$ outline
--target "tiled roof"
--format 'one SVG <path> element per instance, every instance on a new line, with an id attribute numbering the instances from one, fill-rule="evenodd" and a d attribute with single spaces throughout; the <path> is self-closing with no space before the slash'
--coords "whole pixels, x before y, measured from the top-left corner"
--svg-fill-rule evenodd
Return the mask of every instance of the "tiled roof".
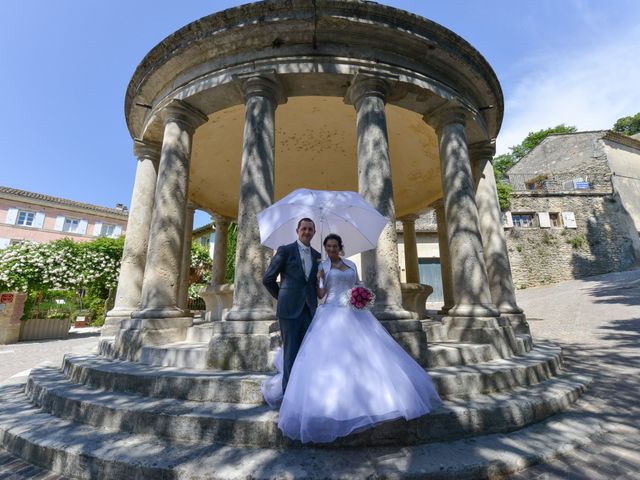
<path id="1" fill-rule="evenodd" d="M 119 216 L 125 219 L 128 217 L 128 211 L 115 208 L 109 208 L 71 200 L 18 189 L 0 186 L 0 197 L 9 197 L 15 200 L 21 200 L 27 202 L 31 200 L 52 203 L 67 207 L 86 210 L 101 213 Z"/>

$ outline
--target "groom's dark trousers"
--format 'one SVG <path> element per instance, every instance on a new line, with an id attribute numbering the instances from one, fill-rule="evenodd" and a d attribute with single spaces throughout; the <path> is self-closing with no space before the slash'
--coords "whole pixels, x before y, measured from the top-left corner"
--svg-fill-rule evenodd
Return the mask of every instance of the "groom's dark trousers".
<path id="1" fill-rule="evenodd" d="M 308 278 L 305 274 L 297 242 L 279 247 L 264 275 L 263 283 L 271 295 L 277 299 L 277 313 L 283 346 L 283 392 L 286 388 L 292 367 L 301 344 L 317 307 L 316 277 L 320 253 L 311 248 L 312 266 Z M 280 285 L 275 281 L 280 274 Z"/>

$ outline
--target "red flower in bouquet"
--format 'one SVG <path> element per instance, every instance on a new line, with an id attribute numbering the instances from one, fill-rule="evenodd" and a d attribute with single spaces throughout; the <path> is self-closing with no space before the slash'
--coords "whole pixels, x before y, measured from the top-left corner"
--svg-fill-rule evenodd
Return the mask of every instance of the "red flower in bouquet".
<path id="1" fill-rule="evenodd" d="M 375 296 L 372 291 L 366 288 L 367 287 L 358 286 L 351 289 L 347 292 L 348 302 L 351 308 L 355 310 L 359 310 L 368 309 L 372 306 L 374 302 Z"/>

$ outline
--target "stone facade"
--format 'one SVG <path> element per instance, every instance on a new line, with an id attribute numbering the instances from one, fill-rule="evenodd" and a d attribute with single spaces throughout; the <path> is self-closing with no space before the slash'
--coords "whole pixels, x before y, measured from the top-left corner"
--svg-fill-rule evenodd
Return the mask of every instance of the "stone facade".
<path id="1" fill-rule="evenodd" d="M 86 242 L 102 236 L 117 238 L 125 233 L 128 216 L 127 208 L 119 204 L 116 208 L 109 208 L 12 188 L 0 186 L 0 248 L 4 248 L 14 243 L 25 241 L 43 243 L 68 237 L 77 242 Z"/>
<path id="2" fill-rule="evenodd" d="M 608 131 L 598 131 L 549 136 L 508 172 L 514 191 L 507 222 L 507 242 L 515 287 L 523 288 L 632 268 L 640 263 L 640 239 L 638 232 L 640 217 L 637 206 L 640 202 L 640 141 Z"/>
<path id="3" fill-rule="evenodd" d="M 560 195 L 554 196 L 523 193 L 514 195 L 511 207 L 512 211 L 543 212 L 574 212 L 577 228 L 556 227 L 542 228 L 538 226 L 527 228 L 514 227 L 507 229 L 507 242 L 514 283 L 517 288 L 523 288 L 632 268 L 637 261 L 634 251 L 634 240 L 627 234 L 626 223 L 620 203 L 613 196 L 604 194 L 592 194 Z"/>

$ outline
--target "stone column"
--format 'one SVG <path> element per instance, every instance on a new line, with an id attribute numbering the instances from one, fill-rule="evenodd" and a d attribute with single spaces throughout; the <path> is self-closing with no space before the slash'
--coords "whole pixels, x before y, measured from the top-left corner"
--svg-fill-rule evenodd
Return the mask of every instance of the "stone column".
<path id="1" fill-rule="evenodd" d="M 376 302 L 372 311 L 377 318 L 384 320 L 413 318 L 413 315 L 402 307 L 402 299 L 397 244 L 396 219 L 393 193 L 385 108 L 385 100 L 390 91 L 390 85 L 385 79 L 371 75 L 358 73 L 355 77 L 345 99 L 356 107 L 356 116 L 358 172 L 359 193 L 385 217 L 388 221 L 378 241 L 376 249 L 365 252 L 361 255 L 362 277 L 364 283 L 376 292 Z"/>
<path id="2" fill-rule="evenodd" d="M 496 146 L 491 142 L 483 142 L 470 145 L 469 152 L 471 157 L 482 240 L 492 302 L 496 305 L 501 315 L 509 319 L 516 332 L 530 333 L 522 309 L 517 305 L 515 295 L 505 235 L 501 215 L 492 161 Z"/>
<path id="3" fill-rule="evenodd" d="M 434 206 L 436 214 L 440 261 L 443 292 L 443 300 L 444 304 L 439 313 L 443 314 L 447 314 L 454 305 L 453 294 L 453 287 L 451 273 L 451 263 L 450 259 L 445 216 L 444 211 L 444 201 L 438 201 Z"/>
<path id="4" fill-rule="evenodd" d="M 193 226 L 195 210 L 194 206 L 188 204 L 186 209 L 184 235 L 183 243 L 182 258 L 180 268 L 180 278 L 178 298 L 178 307 L 188 311 L 188 291 L 190 274 L 191 254 L 191 248 L 193 232 Z"/>
<path id="5" fill-rule="evenodd" d="M 221 215 L 213 214 L 212 219 L 215 225 L 215 239 L 213 256 L 212 275 L 212 282 L 200 294 L 205 301 L 206 306 L 205 317 L 205 321 L 209 322 L 222 320 L 225 313 L 232 306 L 233 300 L 233 285 L 227 285 L 225 282 L 226 266 L 228 243 L 228 232 L 230 223 L 230 219 Z"/>
<path id="6" fill-rule="evenodd" d="M 217 286 L 225 284 L 225 282 L 227 251 L 228 247 L 228 233 L 230 221 L 227 217 L 215 214 L 212 217 L 215 227 L 215 238 L 212 271 L 212 280 L 211 285 Z"/>
<path id="7" fill-rule="evenodd" d="M 498 317 L 498 312 L 492 303 L 483 252 L 478 215 L 468 150 L 465 126 L 465 109 L 457 106 L 445 106 L 432 114 L 439 140 L 442 186 L 444 197 L 444 211 L 451 266 L 454 306 L 447 314 L 452 317 Z"/>
<path id="8" fill-rule="evenodd" d="M 408 215 L 401 218 L 403 226 L 404 248 L 405 260 L 406 282 L 409 283 L 420 283 L 419 266 L 417 247 L 417 241 L 415 229 L 415 220 L 420 217 L 417 215 Z"/>
<path id="9" fill-rule="evenodd" d="M 131 314 L 139 308 L 146 260 L 151 220 L 153 209 L 159 159 L 160 159 L 160 144 L 135 140 L 133 149 L 138 162 L 129 213 L 124 246 L 114 307 L 106 316 L 105 324 L 101 331 L 101 336 L 114 336 L 119 331 L 122 321 L 130 318 Z"/>
<path id="10" fill-rule="evenodd" d="M 261 246 L 256 214 L 272 204 L 274 199 L 275 141 L 275 112 L 278 104 L 285 101 L 282 91 L 274 76 L 254 75 L 240 79 L 245 97 L 245 118 L 239 195 L 237 243 L 233 305 L 225 320 L 272 320 L 276 317 L 272 299 L 262 283 L 262 279 L 272 255 L 272 250 Z"/>
<path id="11" fill-rule="evenodd" d="M 121 331 L 116 341 L 116 351 L 119 356 L 134 359 L 139 358 L 140 349 L 145 345 L 154 345 L 183 340 L 187 329 L 192 323 L 192 317 L 178 306 L 178 298 L 180 271 L 183 255 L 184 236 L 189 174 L 192 140 L 195 129 L 208 120 L 205 115 L 187 103 L 179 100 L 174 100 L 160 111 L 165 126 L 155 199 L 150 231 L 147 259 L 142 289 L 140 309 L 132 314 L 132 319 L 126 326 L 127 332 Z"/>

